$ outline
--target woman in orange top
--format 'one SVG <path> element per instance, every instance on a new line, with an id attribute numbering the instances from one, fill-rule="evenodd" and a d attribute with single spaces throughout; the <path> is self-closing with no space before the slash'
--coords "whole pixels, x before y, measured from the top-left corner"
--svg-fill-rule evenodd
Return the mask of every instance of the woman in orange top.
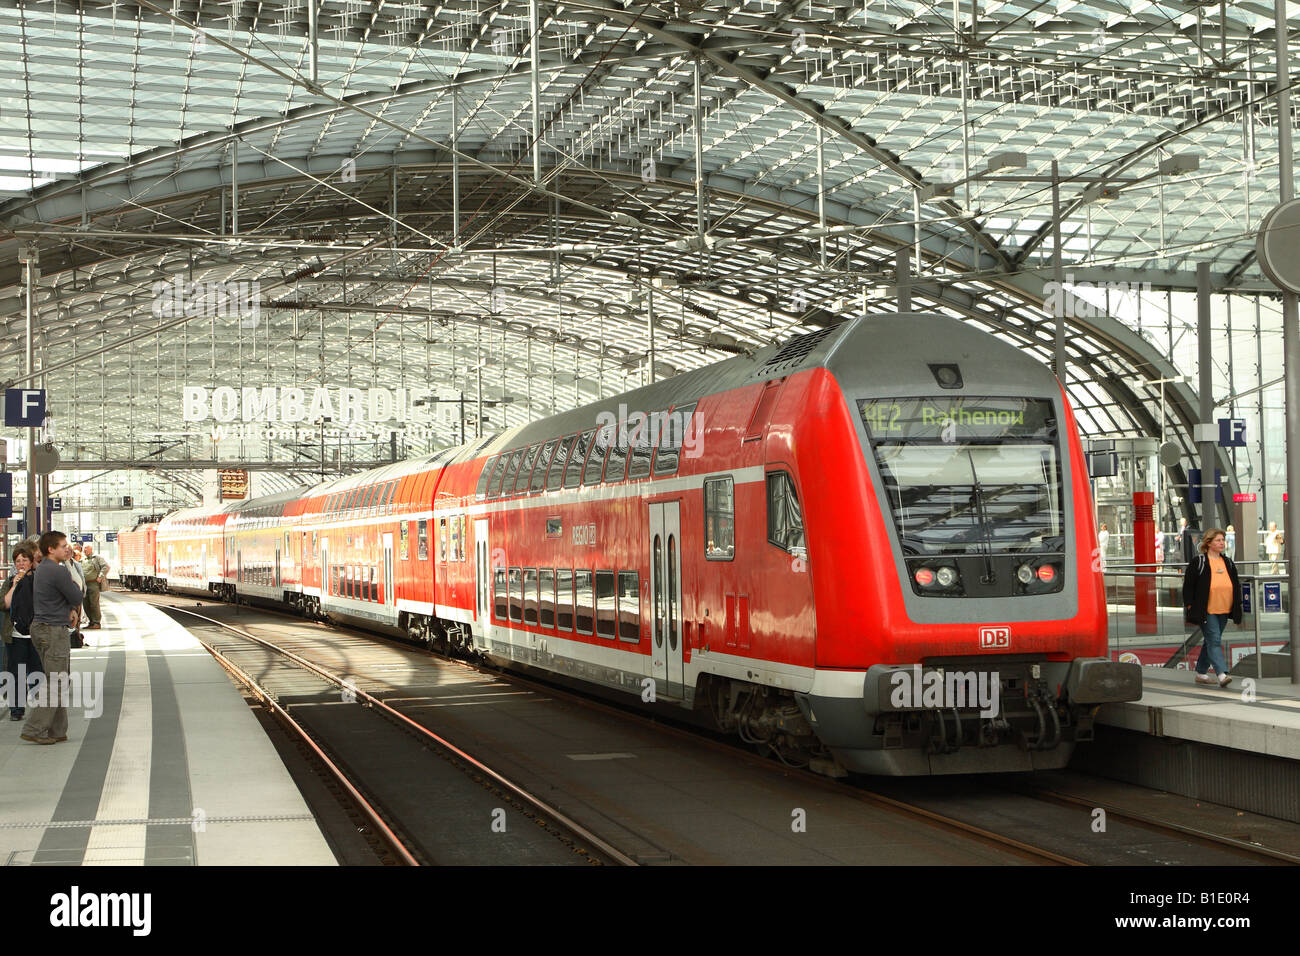
<path id="1" fill-rule="evenodd" d="M 1222 647 L 1222 633 L 1228 619 L 1240 624 L 1242 615 L 1240 582 L 1234 563 L 1224 552 L 1226 545 L 1225 533 L 1221 529 L 1211 528 L 1205 532 L 1199 547 L 1200 553 L 1189 564 L 1185 572 L 1183 591 L 1186 622 L 1201 626 L 1203 637 L 1202 650 L 1196 665 L 1197 683 L 1212 683 L 1208 670 L 1213 666 L 1221 688 L 1230 684 Z"/>

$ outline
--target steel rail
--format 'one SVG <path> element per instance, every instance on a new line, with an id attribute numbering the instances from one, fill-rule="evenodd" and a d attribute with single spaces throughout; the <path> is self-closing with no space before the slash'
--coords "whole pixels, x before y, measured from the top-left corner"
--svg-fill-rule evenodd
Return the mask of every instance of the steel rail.
<path id="1" fill-rule="evenodd" d="M 421 865 L 382 818 L 378 812 L 350 781 L 346 775 L 324 752 L 308 733 L 271 694 L 259 685 L 255 679 L 199 635 L 194 633 L 195 639 L 229 672 L 248 687 L 280 720 L 296 733 L 326 767 L 368 819 L 383 840 L 398 857 L 402 865 L 415 866 Z"/>
<path id="2" fill-rule="evenodd" d="M 639 866 L 637 862 L 568 816 L 431 730 L 410 718 L 380 699 L 347 682 L 314 663 L 248 631 L 185 608 L 168 604 L 168 609 L 192 616 L 213 625 L 227 629 L 276 653 L 356 696 L 418 734 L 428 739 L 529 804 L 537 811 L 552 818 L 580 840 L 591 845 L 614 861 L 625 866 Z M 198 638 L 213 654 L 218 653 Z"/>

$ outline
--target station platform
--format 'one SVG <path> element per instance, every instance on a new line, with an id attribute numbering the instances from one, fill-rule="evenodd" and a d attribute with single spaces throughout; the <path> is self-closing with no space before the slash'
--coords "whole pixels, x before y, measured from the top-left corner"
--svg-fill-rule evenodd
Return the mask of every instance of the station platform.
<path id="1" fill-rule="evenodd" d="M 1139 701 L 1102 705 L 1097 715 L 1098 732 L 1095 744 L 1078 748 L 1073 766 L 1115 778 L 1300 823 L 1300 695 L 1300 689 L 1286 678 L 1234 678 L 1228 688 L 1194 683 L 1194 670 L 1143 667 L 1144 693 Z"/>
<path id="2" fill-rule="evenodd" d="M 103 629 L 84 632 L 90 645 L 72 652 L 73 681 L 81 680 L 82 693 L 69 710 L 68 742 L 42 746 L 20 739 L 23 722 L 10 721 L 7 710 L 0 712 L 0 861 L 12 865 L 335 865 L 335 857 L 268 736 L 224 670 L 182 626 L 149 605 L 107 591 L 102 595 Z"/>

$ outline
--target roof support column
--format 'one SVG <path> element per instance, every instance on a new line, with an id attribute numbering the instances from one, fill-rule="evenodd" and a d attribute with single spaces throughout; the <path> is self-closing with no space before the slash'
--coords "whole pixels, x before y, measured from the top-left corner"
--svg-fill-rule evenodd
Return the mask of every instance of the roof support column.
<path id="1" fill-rule="evenodd" d="M 700 61 L 698 57 L 694 61 L 693 79 L 694 101 L 694 155 L 697 221 L 697 235 L 702 238 L 705 233 L 704 192 L 702 154 L 702 133 L 703 119 L 701 93 L 701 72 Z"/>
<path id="2" fill-rule="evenodd" d="M 819 227 L 822 233 L 819 239 L 820 263 L 822 270 L 827 267 L 827 239 L 825 233 L 827 223 L 825 205 L 825 168 L 824 145 L 825 131 L 822 125 L 816 123 L 817 139 L 817 147 L 816 151 L 818 182 L 817 204 Z"/>
<path id="3" fill-rule="evenodd" d="M 238 235 L 239 231 L 238 160 L 239 148 L 239 139 L 232 139 L 230 153 L 231 159 L 231 219 L 232 235 Z"/>
<path id="4" fill-rule="evenodd" d="M 1058 305 L 1056 319 L 1053 365 L 1053 370 L 1063 387 L 1067 384 L 1065 337 L 1065 298 L 1062 259 L 1061 224 L 1061 213 L 1058 163 L 1054 158 L 1051 168 L 1052 182 L 1053 274 L 1053 280 L 1056 285 Z"/>
<path id="5" fill-rule="evenodd" d="M 533 175 L 534 183 L 541 184 L 541 160 L 540 156 L 541 142 L 540 87 L 539 73 L 540 67 L 539 55 L 540 51 L 539 0 L 529 0 L 530 29 L 531 39 L 531 79 L 533 158 Z"/>
<path id="6" fill-rule="evenodd" d="M 318 84 L 318 11 L 317 4 L 320 0 L 307 0 L 309 55 L 309 76 L 312 84 Z"/>
<path id="7" fill-rule="evenodd" d="M 1214 413 L 1213 388 L 1213 344 L 1211 330 L 1211 278 L 1209 262 L 1198 262 L 1196 271 L 1198 316 L 1199 422 L 1204 425 L 1212 422 Z M 1218 484 L 1215 480 L 1216 442 L 1203 440 L 1199 444 L 1200 469 L 1201 523 L 1202 531 L 1207 530 L 1216 524 L 1215 491 Z"/>
<path id="8" fill-rule="evenodd" d="M 1288 572 L 1288 589 L 1291 611 L 1288 619 L 1290 639 L 1291 684 L 1300 684 L 1300 603 L 1300 546 L 1300 508 L 1296 505 L 1300 497 L 1300 309 L 1296 293 L 1283 291 L 1286 461 L 1287 485 L 1296 484 L 1298 496 L 1289 496 L 1284 508 L 1286 534 L 1284 543 Z M 1280 200 L 1284 203 L 1293 199 L 1295 194 L 1291 116 L 1289 59 L 1286 0 L 1274 0 L 1280 185 Z"/>
<path id="9" fill-rule="evenodd" d="M 451 140 L 452 162 L 452 246 L 454 250 L 460 247 L 460 174 L 458 140 L 459 127 L 458 106 L 458 91 L 454 86 L 450 89 L 451 107 Z"/>

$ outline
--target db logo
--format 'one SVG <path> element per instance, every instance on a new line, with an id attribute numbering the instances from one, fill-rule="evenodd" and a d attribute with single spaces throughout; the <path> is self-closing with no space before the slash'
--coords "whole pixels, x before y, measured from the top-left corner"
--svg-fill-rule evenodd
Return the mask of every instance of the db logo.
<path id="1" fill-rule="evenodd" d="M 996 626 L 986 626 L 979 629 L 980 648 L 985 649 L 996 649 L 1009 648 L 1011 641 L 1010 627 Z"/>

